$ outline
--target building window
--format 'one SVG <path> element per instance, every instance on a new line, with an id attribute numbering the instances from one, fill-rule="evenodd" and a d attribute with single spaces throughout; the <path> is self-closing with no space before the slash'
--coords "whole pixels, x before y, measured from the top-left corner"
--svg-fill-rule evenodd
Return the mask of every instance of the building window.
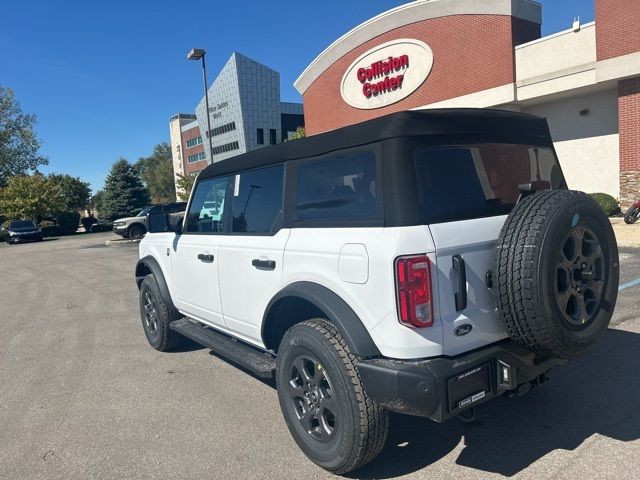
<path id="1" fill-rule="evenodd" d="M 209 131 L 210 135 L 206 135 L 212 137 L 216 136 L 232 131 L 236 129 L 236 125 L 234 121 L 230 123 L 226 124 L 219 127 L 214 128 Z"/>
<path id="2" fill-rule="evenodd" d="M 276 143 L 276 129 L 270 129 L 270 143 L 271 145 L 275 145 Z"/>
<path id="3" fill-rule="evenodd" d="M 200 161 L 205 159 L 206 158 L 206 154 L 203 152 L 197 154 L 191 155 L 188 156 L 188 163 L 192 163 Z"/>
<path id="4" fill-rule="evenodd" d="M 264 143 L 264 131 L 262 128 L 258 128 L 257 131 L 257 144 L 259 145 L 263 145 Z"/>
<path id="5" fill-rule="evenodd" d="M 189 148 L 199 145 L 203 143 L 202 137 L 200 136 L 189 140 L 187 140 L 186 145 Z"/>
<path id="6" fill-rule="evenodd" d="M 216 155 L 220 154 L 239 149 L 239 143 L 236 141 L 225 144 L 217 146 L 213 148 L 213 154 Z"/>

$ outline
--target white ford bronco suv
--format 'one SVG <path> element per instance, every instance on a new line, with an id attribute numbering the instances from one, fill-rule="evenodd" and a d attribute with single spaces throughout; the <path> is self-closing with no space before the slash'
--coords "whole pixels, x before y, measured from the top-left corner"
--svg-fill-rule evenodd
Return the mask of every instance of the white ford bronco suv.
<path id="1" fill-rule="evenodd" d="M 168 351 L 184 335 L 261 377 L 274 379 L 284 419 L 299 447 L 315 464 L 335 473 L 347 473 L 374 459 L 384 446 L 388 428 L 388 410 L 427 417 L 440 422 L 455 416 L 469 419 L 475 406 L 502 395 L 518 395 L 545 381 L 548 370 L 590 350 L 609 324 L 616 302 L 619 276 L 618 253 L 612 229 L 603 211 L 586 194 L 568 190 L 544 119 L 524 114 L 493 110 L 456 109 L 402 112 L 312 137 L 254 151 L 212 164 L 200 173 L 194 186 L 183 223 L 173 228 L 166 213 L 151 213 L 136 269 L 142 324 L 149 343 L 158 351 Z"/>

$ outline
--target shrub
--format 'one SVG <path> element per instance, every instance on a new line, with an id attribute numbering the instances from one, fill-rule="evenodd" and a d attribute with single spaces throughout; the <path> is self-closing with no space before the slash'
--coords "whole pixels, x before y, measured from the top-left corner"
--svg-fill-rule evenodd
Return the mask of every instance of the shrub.
<path id="1" fill-rule="evenodd" d="M 6 231 L 2 230 L 0 230 L 0 242 L 5 242 L 7 239 L 7 235 Z"/>
<path id="2" fill-rule="evenodd" d="M 80 221 L 80 214 L 77 212 L 62 212 L 56 216 L 56 220 L 57 226 L 61 228 L 64 233 L 62 234 L 72 234 L 76 232 L 79 227 Z"/>
<path id="3" fill-rule="evenodd" d="M 56 237 L 61 236 L 65 234 L 65 232 L 61 227 L 54 225 L 47 225 L 45 226 L 41 226 L 43 237 Z"/>
<path id="4" fill-rule="evenodd" d="M 593 193 L 589 195 L 600 205 L 600 206 L 605 212 L 609 216 L 618 215 L 621 211 L 619 202 L 613 197 L 605 193 Z"/>

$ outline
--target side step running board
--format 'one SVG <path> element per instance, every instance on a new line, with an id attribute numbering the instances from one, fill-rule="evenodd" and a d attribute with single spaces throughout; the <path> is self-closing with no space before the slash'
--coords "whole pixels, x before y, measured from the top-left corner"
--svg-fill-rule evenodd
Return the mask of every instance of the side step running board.
<path id="1" fill-rule="evenodd" d="M 198 323 L 187 318 L 183 318 L 170 324 L 170 329 L 175 331 L 188 338 L 210 349 L 214 352 L 228 359 L 252 372 L 260 378 L 268 379 L 272 379 L 276 366 L 275 358 L 267 353 L 262 352 L 246 344 Z"/>

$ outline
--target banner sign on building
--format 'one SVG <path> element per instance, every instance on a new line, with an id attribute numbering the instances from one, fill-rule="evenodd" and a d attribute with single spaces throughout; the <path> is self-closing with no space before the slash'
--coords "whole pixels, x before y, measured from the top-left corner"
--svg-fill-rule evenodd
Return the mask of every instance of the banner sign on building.
<path id="1" fill-rule="evenodd" d="M 341 84 L 341 95 L 345 102 L 355 108 L 362 109 L 371 109 L 380 108 L 398 102 L 409 95 L 422 85 L 429 75 L 433 66 L 434 59 L 432 49 L 424 42 L 414 39 L 399 39 L 378 46 L 366 52 L 353 62 L 344 75 Z"/>

